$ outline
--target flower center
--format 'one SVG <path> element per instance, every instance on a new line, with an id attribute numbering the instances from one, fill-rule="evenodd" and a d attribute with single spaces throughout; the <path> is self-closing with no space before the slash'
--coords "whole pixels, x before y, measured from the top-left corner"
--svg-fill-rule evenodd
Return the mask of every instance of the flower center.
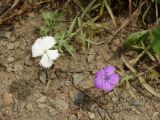
<path id="1" fill-rule="evenodd" d="M 105 76 L 104 81 L 107 82 L 108 82 L 108 79 L 109 81 L 111 77 L 112 76 L 107 73 L 105 73 Z"/>
<path id="2" fill-rule="evenodd" d="M 43 49 L 44 54 L 47 53 L 47 49 Z"/>

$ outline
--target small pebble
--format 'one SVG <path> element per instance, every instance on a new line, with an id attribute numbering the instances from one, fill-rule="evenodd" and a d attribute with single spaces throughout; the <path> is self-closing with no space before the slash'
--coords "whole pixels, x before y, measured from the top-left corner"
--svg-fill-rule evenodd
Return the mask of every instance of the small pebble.
<path id="1" fill-rule="evenodd" d="M 14 71 L 22 71 L 23 70 L 23 66 L 19 64 L 15 64 L 17 65 L 14 65 Z"/>
<path id="2" fill-rule="evenodd" d="M 70 120 L 77 120 L 79 119 L 75 116 L 77 115 L 71 115 Z"/>
<path id="3" fill-rule="evenodd" d="M 57 99 L 55 102 L 55 107 L 58 109 L 63 110 L 67 110 L 69 108 L 69 104 L 65 101 L 60 99 Z"/>
<path id="4" fill-rule="evenodd" d="M 158 112 L 154 112 L 153 115 L 152 120 L 160 120 L 160 113 Z"/>
<path id="5" fill-rule="evenodd" d="M 11 43 L 7 44 L 7 49 L 11 50 L 14 49 L 14 43 Z"/>
<path id="6" fill-rule="evenodd" d="M 35 102 L 37 103 L 41 103 L 45 102 L 47 97 L 46 96 L 42 96 Z"/>
<path id="7" fill-rule="evenodd" d="M 113 104 L 114 103 L 118 101 L 118 98 L 117 97 L 113 97 L 112 100 Z"/>
<path id="8" fill-rule="evenodd" d="M 140 106 L 140 105 L 139 101 L 135 100 L 134 99 L 131 103 L 132 106 Z"/>
<path id="9" fill-rule="evenodd" d="M 47 108 L 47 105 L 43 104 L 38 104 L 38 108 L 42 109 Z"/>
<path id="10" fill-rule="evenodd" d="M 98 111 L 101 115 L 103 119 L 105 119 L 106 113 L 107 112 L 103 109 L 99 108 Z"/>
<path id="11" fill-rule="evenodd" d="M 25 63 L 27 66 L 31 66 L 32 64 L 31 58 L 30 55 L 27 55 L 25 59 Z"/>
<path id="12" fill-rule="evenodd" d="M 33 112 L 34 111 L 33 107 L 31 103 L 29 103 L 26 107 L 28 111 Z"/>
<path id="13" fill-rule="evenodd" d="M 19 103 L 18 105 L 18 100 L 15 100 L 14 103 L 12 110 L 15 112 L 18 111 L 18 107 Z"/>
<path id="14" fill-rule="evenodd" d="M 20 44 L 19 48 L 22 50 L 26 49 L 26 44 L 27 46 L 26 42 L 24 42 Z"/>
<path id="15" fill-rule="evenodd" d="M 73 84 L 77 86 L 84 78 L 84 74 L 82 73 L 74 73 L 73 76 Z"/>
<path id="16" fill-rule="evenodd" d="M 78 104 L 78 105 L 83 103 L 84 101 L 84 96 L 85 96 L 82 92 L 78 92 L 75 96 L 75 103 Z"/>
<path id="17" fill-rule="evenodd" d="M 10 57 L 6 60 L 9 62 L 13 62 L 14 60 L 14 58 L 12 57 Z"/>
<path id="18" fill-rule="evenodd" d="M 45 73 L 43 72 L 42 72 L 39 77 L 41 83 L 42 82 L 44 85 L 47 81 L 47 77 Z"/>
<path id="19" fill-rule="evenodd" d="M 94 119 L 95 118 L 95 114 L 90 112 L 88 112 L 89 117 L 90 119 Z"/>
<path id="20" fill-rule="evenodd" d="M 9 105 L 13 102 L 12 95 L 12 94 L 5 92 L 3 95 L 3 102 L 4 106 L 8 106 Z"/>
<path id="21" fill-rule="evenodd" d="M 50 116 L 54 116 L 58 113 L 55 109 L 50 106 L 48 108 L 49 114 Z"/>
<path id="22" fill-rule="evenodd" d="M 88 89 L 94 86 L 93 81 L 94 80 L 87 78 L 89 79 L 83 80 L 84 81 L 80 82 L 79 87 L 84 89 Z"/>
<path id="23" fill-rule="evenodd" d="M 18 46 L 19 48 L 20 43 L 19 42 L 15 42 L 14 46 L 17 48 Z"/>

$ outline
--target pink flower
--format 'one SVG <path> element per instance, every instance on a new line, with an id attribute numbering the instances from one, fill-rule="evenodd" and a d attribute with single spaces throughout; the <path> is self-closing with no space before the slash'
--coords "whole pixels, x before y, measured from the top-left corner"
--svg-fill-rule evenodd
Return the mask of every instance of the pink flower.
<path id="1" fill-rule="evenodd" d="M 95 76 L 94 84 L 96 88 L 101 89 L 108 92 L 114 89 L 114 88 L 117 84 L 120 78 L 119 74 L 116 73 L 116 68 L 113 66 L 110 65 L 100 70 L 96 73 L 96 78 Z"/>

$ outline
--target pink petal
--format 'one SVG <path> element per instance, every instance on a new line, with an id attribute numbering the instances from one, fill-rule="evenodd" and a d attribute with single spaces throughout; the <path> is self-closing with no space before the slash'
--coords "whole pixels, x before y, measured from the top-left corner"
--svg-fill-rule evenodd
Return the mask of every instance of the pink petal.
<path id="1" fill-rule="evenodd" d="M 96 78 L 98 78 L 102 80 L 105 78 L 105 74 L 104 70 L 99 70 L 96 74 Z"/>
<path id="2" fill-rule="evenodd" d="M 102 89 L 103 85 L 103 81 L 101 79 L 97 78 L 94 80 L 94 84 L 96 88 Z"/>
<path id="3" fill-rule="evenodd" d="M 110 75 L 115 73 L 116 69 L 114 66 L 108 65 L 110 66 L 105 67 L 104 70 L 104 71 Z"/>
<path id="4" fill-rule="evenodd" d="M 114 86 L 108 83 L 103 83 L 103 90 L 107 91 L 108 92 L 112 90 L 113 90 Z"/>
<path id="5" fill-rule="evenodd" d="M 120 79 L 120 78 L 119 74 L 115 74 L 111 75 L 111 78 L 109 79 L 109 83 L 115 86 L 118 82 Z"/>

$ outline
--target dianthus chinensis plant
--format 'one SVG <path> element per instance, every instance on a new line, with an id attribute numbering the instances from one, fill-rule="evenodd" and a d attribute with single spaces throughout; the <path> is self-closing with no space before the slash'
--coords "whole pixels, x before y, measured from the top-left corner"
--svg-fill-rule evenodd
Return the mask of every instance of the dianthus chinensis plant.
<path id="1" fill-rule="evenodd" d="M 79 7 L 81 12 L 71 20 L 64 20 L 65 16 L 65 12 L 56 11 L 52 12 L 44 12 L 42 15 L 44 19 L 45 24 L 41 28 L 40 32 L 42 36 L 51 35 L 51 36 L 55 36 L 57 42 L 56 47 L 61 53 L 65 53 L 63 52 L 66 51 L 72 55 L 74 55 L 75 51 L 76 51 L 76 47 L 73 46 L 73 41 L 79 45 L 84 51 L 85 49 L 90 47 L 91 43 L 95 43 L 91 40 L 94 38 L 95 34 L 105 29 L 109 29 L 108 28 L 106 25 L 106 23 L 98 22 L 96 21 L 101 17 L 102 17 L 105 11 L 105 7 L 108 11 L 109 15 L 110 15 L 115 26 L 116 26 L 116 24 L 114 16 L 110 7 L 110 1 L 106 0 L 92 0 L 88 5 L 84 7 L 80 0 L 73 0 L 73 3 L 77 5 L 77 7 Z M 90 13 L 95 11 L 96 10 L 100 11 L 93 16 L 92 18 Z M 66 10 L 61 10 L 64 11 Z"/>

